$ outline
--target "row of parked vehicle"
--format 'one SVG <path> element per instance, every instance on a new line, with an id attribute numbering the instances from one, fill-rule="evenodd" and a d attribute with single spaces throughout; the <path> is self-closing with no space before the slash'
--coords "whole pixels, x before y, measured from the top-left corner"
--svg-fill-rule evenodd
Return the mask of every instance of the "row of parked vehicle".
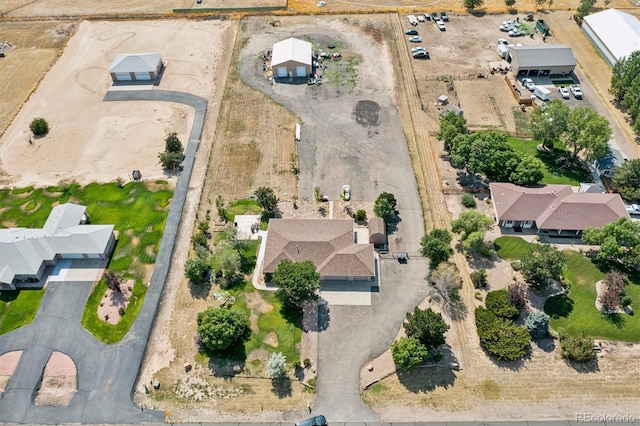
<path id="1" fill-rule="evenodd" d="M 427 52 L 425 48 L 421 46 L 418 46 L 411 49 L 412 56 L 416 59 L 430 59 L 429 53 Z M 410 36 L 408 42 L 419 43 L 423 41 L 419 35 L 418 30 L 412 28 L 405 31 L 405 34 Z"/>
<path id="2" fill-rule="evenodd" d="M 436 13 L 431 14 L 427 13 L 415 15 L 407 15 L 408 20 L 411 25 L 416 26 L 420 22 L 430 21 L 434 21 L 438 27 L 441 31 L 445 31 L 446 27 L 444 23 L 449 21 L 449 18 L 446 12 L 440 12 L 440 14 Z"/>
<path id="3" fill-rule="evenodd" d="M 540 86 L 536 86 L 533 81 L 529 78 L 523 78 L 521 81 L 522 86 L 526 88 L 532 92 L 538 97 L 543 100 L 548 100 L 550 93 L 547 89 Z M 559 87 L 559 93 L 563 99 L 570 99 L 570 93 L 577 99 L 582 99 L 583 96 L 580 87 L 577 85 L 573 84 L 569 86 L 568 90 L 565 86 Z"/>

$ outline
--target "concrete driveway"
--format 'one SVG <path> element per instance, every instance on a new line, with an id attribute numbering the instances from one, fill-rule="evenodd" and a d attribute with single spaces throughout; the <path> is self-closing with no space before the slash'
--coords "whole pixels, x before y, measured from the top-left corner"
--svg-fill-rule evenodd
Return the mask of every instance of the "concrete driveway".
<path id="1" fill-rule="evenodd" d="M 195 117 L 185 155 L 182 171 L 177 182 L 151 280 L 143 304 L 136 320 L 122 341 L 113 345 L 104 345 L 95 340 L 80 324 L 81 316 L 92 286 L 92 281 L 75 281 L 49 282 L 39 310 L 32 324 L 0 337 L 0 354 L 23 349 L 23 354 L 0 400 L 0 422 L 31 423 L 124 423 L 163 422 L 164 412 L 144 410 L 135 406 L 131 398 L 148 338 L 153 324 L 167 276 L 197 148 L 201 137 L 207 105 L 206 100 L 186 93 L 156 90 L 107 92 L 104 101 L 161 101 L 181 103 L 194 107 Z M 47 361 L 54 350 L 71 356 L 77 367 L 78 391 L 67 407 L 47 407 L 34 405 L 33 399 Z"/>

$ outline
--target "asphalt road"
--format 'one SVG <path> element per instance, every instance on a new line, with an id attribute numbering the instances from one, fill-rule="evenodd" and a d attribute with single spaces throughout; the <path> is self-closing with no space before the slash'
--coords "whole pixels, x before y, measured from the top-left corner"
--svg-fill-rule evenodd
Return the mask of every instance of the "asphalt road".
<path id="1" fill-rule="evenodd" d="M 132 395 L 144 352 L 154 321 L 168 272 L 194 161 L 203 128 L 207 105 L 206 100 L 186 93 L 157 90 L 130 91 L 108 92 L 104 101 L 163 101 L 187 104 L 195 109 L 195 118 L 186 149 L 183 169 L 178 178 L 155 266 L 143 304 L 136 320 L 122 341 L 113 345 L 105 345 L 95 340 L 80 324 L 81 315 L 91 290 L 91 282 L 53 282 L 48 284 L 39 310 L 31 324 L 0 337 L 0 354 L 23 349 L 23 354 L 13 375 L 0 399 L 0 422 L 31 423 L 49 424 L 54 423 L 124 423 L 163 422 L 164 412 L 142 410 L 132 402 Z M 53 350 L 68 354 L 76 362 L 78 391 L 67 407 L 34 406 L 33 400 L 40 385 L 43 370 Z"/>

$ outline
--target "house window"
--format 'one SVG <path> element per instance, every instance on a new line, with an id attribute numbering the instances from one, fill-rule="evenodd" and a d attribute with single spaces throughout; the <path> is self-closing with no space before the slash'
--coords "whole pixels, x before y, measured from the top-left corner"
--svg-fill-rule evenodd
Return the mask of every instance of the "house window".
<path id="1" fill-rule="evenodd" d="M 522 221 L 521 226 L 526 229 L 532 228 L 533 224 L 533 221 L 531 220 L 524 220 L 526 221 Z"/>
<path id="2" fill-rule="evenodd" d="M 512 220 L 505 220 L 504 222 L 503 220 L 502 226 L 505 227 L 509 228 L 513 227 L 515 222 Z"/>

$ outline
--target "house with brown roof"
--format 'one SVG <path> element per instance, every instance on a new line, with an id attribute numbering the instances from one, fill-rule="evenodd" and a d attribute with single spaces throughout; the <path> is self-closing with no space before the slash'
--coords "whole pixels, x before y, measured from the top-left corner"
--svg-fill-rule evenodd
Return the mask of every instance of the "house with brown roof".
<path id="1" fill-rule="evenodd" d="M 293 262 L 298 262 L 309 260 L 314 264 L 322 280 L 373 280 L 375 276 L 374 255 L 373 244 L 359 244 L 354 241 L 354 224 L 352 220 L 320 219 L 270 219 L 266 238 L 263 265 L 263 273 L 273 273 L 283 259 L 287 259 Z"/>
<path id="2" fill-rule="evenodd" d="M 574 193 L 570 185 L 548 185 L 537 187 L 523 187 L 508 183 L 491 183 L 490 188 L 496 220 L 501 228 L 511 228 L 517 231 L 524 229 L 535 229 L 538 233 L 558 237 L 573 237 L 580 236 L 583 230 L 589 227 L 601 227 L 622 217 L 629 219 L 629 215 L 619 194 L 591 193 Z"/>

